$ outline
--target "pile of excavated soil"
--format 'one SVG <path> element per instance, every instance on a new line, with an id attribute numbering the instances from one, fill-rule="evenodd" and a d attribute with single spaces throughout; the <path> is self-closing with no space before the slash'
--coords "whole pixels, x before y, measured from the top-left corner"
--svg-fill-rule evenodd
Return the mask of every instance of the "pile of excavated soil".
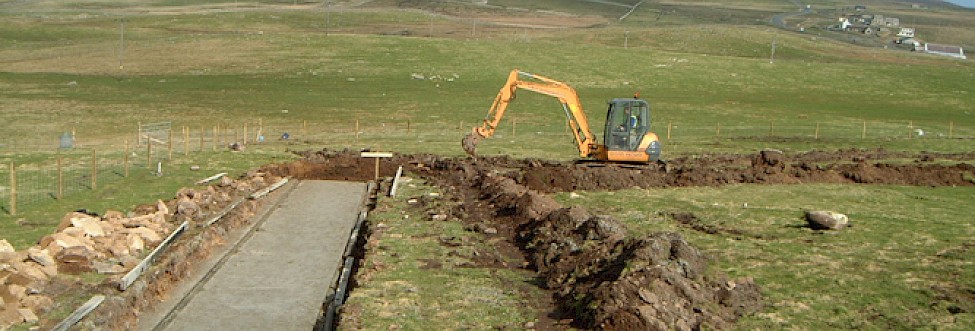
<path id="1" fill-rule="evenodd" d="M 749 155 L 715 155 L 681 158 L 648 165 L 583 163 L 512 159 L 508 157 L 448 158 L 430 155 L 400 155 L 381 161 L 381 176 L 391 176 L 399 165 L 441 186 L 458 202 L 449 213 L 469 224 L 468 229 L 493 229 L 511 245 L 520 248 L 528 266 L 536 271 L 543 287 L 552 292 L 557 316 L 570 316 L 573 326 L 585 328 L 661 330 L 676 329 L 728 329 L 741 316 L 761 309 L 762 302 L 758 284 L 748 278 L 733 280 L 709 268 L 700 251 L 675 233 L 659 233 L 639 238 L 626 237 L 626 226 L 613 218 L 593 215 L 580 207 L 565 208 L 543 193 L 578 190 L 607 190 L 686 186 L 715 186 L 744 183 L 755 184 L 844 183 L 940 186 L 971 186 L 975 167 L 965 161 L 975 160 L 975 154 L 891 153 L 881 150 L 853 150 L 791 154 L 769 150 Z M 375 160 L 360 158 L 357 151 L 323 151 L 303 152 L 305 161 L 266 167 L 268 173 L 305 179 L 371 180 L 375 174 Z"/>

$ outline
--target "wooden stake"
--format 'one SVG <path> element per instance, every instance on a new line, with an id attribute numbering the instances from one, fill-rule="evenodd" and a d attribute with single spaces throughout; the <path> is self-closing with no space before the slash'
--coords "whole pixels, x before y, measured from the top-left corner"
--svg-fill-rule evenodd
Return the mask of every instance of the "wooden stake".
<path id="1" fill-rule="evenodd" d="M 673 122 L 668 122 L 667 133 L 667 139 L 669 140 L 671 139 L 672 123 Z"/>
<path id="2" fill-rule="evenodd" d="M 63 158 L 60 154 L 57 159 L 58 184 L 57 197 L 58 200 L 61 200 L 63 197 L 63 187 L 64 189 L 63 180 Z"/>
<path id="3" fill-rule="evenodd" d="M 307 137 L 307 120 L 303 120 L 302 129 L 302 135 L 303 137 Z"/>
<path id="4" fill-rule="evenodd" d="M 248 133 L 248 127 L 247 123 L 244 123 L 243 128 L 243 135 L 242 144 L 245 145 L 248 143 L 249 136 Z"/>
<path id="5" fill-rule="evenodd" d="M 151 170 L 152 164 L 151 166 L 152 160 L 152 142 L 151 140 L 147 140 L 147 168 L 150 168 Z"/>
<path id="6" fill-rule="evenodd" d="M 768 135 L 770 138 L 773 134 L 773 121 L 770 121 L 769 127 L 769 131 Z"/>
<path id="7" fill-rule="evenodd" d="M 866 138 L 867 128 L 867 121 L 864 121 L 862 130 L 861 139 L 865 139 Z"/>
<path id="8" fill-rule="evenodd" d="M 380 174 L 380 158 L 376 157 L 375 160 L 375 179 L 378 183 L 378 181 Z"/>
<path id="9" fill-rule="evenodd" d="M 909 125 L 908 139 L 912 139 L 913 138 L 913 134 L 914 130 L 913 121 L 911 121 L 910 120 Z"/>
<path id="10" fill-rule="evenodd" d="M 214 144 L 222 144 L 222 135 L 220 135 L 220 126 L 218 122 L 215 127 L 213 140 L 214 142 Z"/>
<path id="11" fill-rule="evenodd" d="M 142 127 L 141 122 L 142 121 L 137 122 L 138 127 L 137 132 L 137 144 L 141 144 L 142 130 L 141 131 Z"/>
<path id="12" fill-rule="evenodd" d="M 408 119 L 407 118 L 406 125 L 406 132 L 409 133 L 411 132 L 411 121 Z"/>
<path id="13" fill-rule="evenodd" d="M 199 151 L 203 153 L 204 147 L 205 131 L 205 127 L 201 126 L 200 135 L 200 146 Z"/>
<path id="14" fill-rule="evenodd" d="M 14 162 L 10 162 L 10 207 L 11 205 L 10 214 L 15 217 L 17 213 L 17 187 L 16 166 Z"/>
<path id="15" fill-rule="evenodd" d="M 720 124 L 716 124 L 716 138 L 720 138 L 720 131 L 721 129 Z"/>
<path id="16" fill-rule="evenodd" d="M 356 119 L 355 122 L 355 138 L 354 142 L 357 143 L 359 142 L 359 138 L 360 124 L 358 119 Z"/>
<path id="17" fill-rule="evenodd" d="M 172 161 L 173 155 L 173 138 L 172 127 L 168 132 L 168 141 L 167 145 L 168 151 L 168 159 Z"/>
<path id="18" fill-rule="evenodd" d="M 92 190 L 98 189 L 97 188 L 97 181 L 98 167 L 96 153 L 96 151 L 93 147 L 91 157 L 92 164 L 91 175 L 91 182 Z"/>
<path id="19" fill-rule="evenodd" d="M 211 150 L 215 152 L 217 149 L 217 142 L 216 140 L 219 133 L 218 130 L 219 129 L 218 126 L 214 126 L 212 137 Z"/>
<path id="20" fill-rule="evenodd" d="M 820 127 L 820 123 L 817 123 L 816 126 L 815 134 L 814 135 L 814 139 L 819 139 Z"/>

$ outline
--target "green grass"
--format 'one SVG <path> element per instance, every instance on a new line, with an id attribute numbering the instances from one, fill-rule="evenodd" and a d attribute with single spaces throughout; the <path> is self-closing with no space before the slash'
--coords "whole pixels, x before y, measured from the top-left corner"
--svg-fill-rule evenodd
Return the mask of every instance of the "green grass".
<path id="1" fill-rule="evenodd" d="M 527 271 L 492 267 L 471 267 L 476 254 L 491 254 L 495 250 L 481 234 L 465 230 L 459 220 L 432 221 L 423 208 L 407 202 L 438 190 L 428 184 L 413 181 L 401 185 L 396 198 L 381 197 L 375 210 L 370 213 L 368 224 L 373 233 L 367 245 L 367 255 L 356 278 L 358 283 L 344 306 L 344 314 L 355 312 L 358 325 L 345 320 L 340 329 L 384 330 L 389 328 L 416 329 L 475 329 L 520 328 L 526 323 L 536 319 L 535 302 L 544 294 L 532 283 L 534 275 Z M 431 207 L 443 206 L 447 203 L 433 197 Z M 449 242 L 458 245 L 451 248 L 440 242 Z M 509 263 L 521 263 L 519 258 Z"/>
<path id="2" fill-rule="evenodd" d="M 238 173 L 266 162 L 290 159 L 282 149 L 369 148 L 409 153 L 462 154 L 458 141 L 485 114 L 510 69 L 516 68 L 568 82 L 577 89 L 598 137 L 606 100 L 639 92 L 653 104 L 654 131 L 664 136 L 670 124 L 673 136 L 665 141 L 665 156 L 751 152 L 765 148 L 798 151 L 883 147 L 891 150 L 961 152 L 975 149 L 975 97 L 970 86 L 975 74 L 974 62 L 839 43 L 824 31 L 796 34 L 767 27 L 770 14 L 794 10 L 792 3 L 772 0 L 647 2 L 620 24 L 623 7 L 576 1 L 491 1 L 504 6 L 525 7 L 533 11 L 486 9 L 455 3 L 415 1 L 406 6 L 437 10 L 438 15 L 387 8 L 395 1 L 376 1 L 361 9 L 334 5 L 327 14 L 319 5 L 287 10 L 290 1 L 241 2 L 238 12 L 229 1 L 48 1 L 0 3 L 0 161 L 20 163 L 26 177 L 50 181 L 50 160 L 61 133 L 75 131 L 78 146 L 96 148 L 105 161 L 121 154 L 125 140 L 134 140 L 138 123 L 173 121 L 173 128 L 190 127 L 193 139 L 219 125 L 224 142 L 261 122 L 270 138 L 287 131 L 296 137 L 294 144 L 245 154 L 195 153 L 188 159 L 178 158 L 160 179 L 140 170 L 125 179 L 103 175 L 98 190 L 73 193 L 62 201 L 30 202 L 17 218 L 0 214 L 0 233 L 21 249 L 50 231 L 66 211 L 120 209 L 171 197 L 177 189 L 214 172 Z M 742 328 L 951 328 L 944 301 L 935 300 L 938 281 L 971 289 L 971 250 L 954 250 L 973 234 L 964 212 L 974 194 L 968 189 L 817 185 L 757 187 L 747 186 L 586 194 L 586 201 L 598 201 L 640 231 L 676 229 L 659 211 L 690 210 L 706 221 L 773 237 L 768 240 L 687 234 L 716 257 L 717 266 L 737 276 L 755 276 L 773 303 L 764 313 L 744 319 Z M 436 244 L 436 236 L 472 237 L 457 224 L 402 220 L 400 212 L 413 213 L 398 198 L 373 218 L 403 237 L 386 241 L 377 260 L 388 267 L 352 294 L 351 302 L 364 307 L 366 327 L 375 329 L 397 324 L 405 328 L 518 327 L 534 317 L 523 294 L 507 292 L 506 282 L 527 283 L 530 275 L 472 268 L 421 269 L 420 255 L 452 263 L 463 261 Z M 512 105 L 496 137 L 481 144 L 480 153 L 565 160 L 577 157 L 556 100 L 523 91 Z M 868 7 L 918 23 L 919 32 L 932 41 L 970 45 L 975 25 L 969 12 L 951 12 L 939 7 L 914 12 L 883 1 L 866 1 Z M 609 23 L 596 29 L 533 29 L 500 27 L 480 23 L 474 36 L 470 17 L 483 14 L 546 18 L 546 11 L 599 15 Z M 801 208 L 837 208 L 850 214 L 857 226 L 838 234 L 818 234 L 796 227 Z M 834 1 L 809 1 L 819 11 L 808 20 L 835 21 L 835 8 L 853 3 Z M 911 125 L 928 133 L 920 139 L 906 139 Z M 955 326 L 972 326 L 971 314 L 958 314 Z M 444 78 L 436 81 L 411 79 L 413 73 Z M 125 52 L 120 49 L 121 18 L 125 23 Z M 381 34 L 409 30 L 408 38 Z M 204 166 L 198 173 L 186 170 L 191 163 Z M 772 41 L 776 43 L 775 63 L 770 63 Z M 861 139 L 863 121 L 868 123 L 867 139 Z M 0 170 L 0 186 L 6 182 L 6 172 Z"/>
<path id="3" fill-rule="evenodd" d="M 968 188 L 937 188 L 857 185 L 738 185 L 716 188 L 691 188 L 636 190 L 609 192 L 580 192 L 582 198 L 569 198 L 567 194 L 556 195 L 566 205 L 583 205 L 598 213 L 610 214 L 625 222 L 634 236 L 660 231 L 678 231 L 712 257 L 713 266 L 735 277 L 754 277 L 763 290 L 767 305 L 763 311 L 740 321 L 739 329 L 834 329 L 838 328 L 895 329 L 971 329 L 975 324 L 975 305 L 963 294 L 975 289 L 975 241 L 975 226 L 968 221 L 975 190 Z M 805 221 L 801 219 L 803 210 L 831 210 L 847 214 L 854 226 L 840 231 L 814 231 L 804 227 Z M 667 215 L 672 212 L 692 212 L 704 224 L 741 233 L 705 234 L 677 224 Z M 965 308 L 968 313 L 952 314 L 947 311 L 950 306 Z"/>
<path id="4" fill-rule="evenodd" d="M 102 213 L 110 209 L 126 212 L 138 205 L 152 203 L 159 199 L 166 200 L 174 197 L 177 190 L 183 187 L 193 187 L 196 181 L 221 172 L 226 172 L 233 178 L 249 170 L 265 164 L 291 160 L 295 157 L 278 149 L 241 153 L 219 152 L 194 153 L 187 156 L 175 155 L 172 162 L 164 161 L 163 176 L 159 177 L 153 174 L 155 167 L 145 168 L 145 161 L 134 160 L 128 177 L 122 177 L 121 161 L 112 165 L 103 164 L 113 157 L 102 155 L 101 167 L 96 189 L 91 190 L 88 180 L 80 182 L 67 180 L 67 189 L 62 200 L 55 200 L 50 194 L 39 194 L 29 201 L 25 195 L 20 197 L 17 215 L 9 215 L 9 201 L 0 202 L 5 211 L 0 214 L 0 234 L 18 249 L 29 247 L 43 236 L 52 232 L 67 212 L 82 209 Z M 56 172 L 49 169 L 41 175 L 32 175 L 36 170 L 21 169 L 18 174 L 18 181 L 22 191 L 31 188 L 46 192 L 56 192 L 57 182 Z M 83 170 L 68 173 L 88 176 L 90 167 L 82 163 Z M 194 171 L 189 168 L 193 165 L 200 165 L 200 170 Z M 6 179 L 10 172 L 5 170 L 0 172 Z M 39 163 L 53 166 L 51 160 Z M 5 199 L 9 199 L 9 194 L 3 194 Z"/>

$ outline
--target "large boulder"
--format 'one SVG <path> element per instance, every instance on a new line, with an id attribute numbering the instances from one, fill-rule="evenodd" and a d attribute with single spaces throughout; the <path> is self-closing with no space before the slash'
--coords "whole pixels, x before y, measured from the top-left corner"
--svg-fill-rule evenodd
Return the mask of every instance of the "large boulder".
<path id="1" fill-rule="evenodd" d="M 838 230 L 846 227 L 850 224 L 846 215 L 830 211 L 805 211 L 805 218 L 810 228 L 817 230 Z"/>
<path id="2" fill-rule="evenodd" d="M 92 217 L 87 217 L 83 218 L 73 218 L 70 220 L 73 227 L 79 228 L 83 230 L 83 235 L 89 237 L 102 237 L 106 235 L 106 234 L 100 223 L 100 219 Z"/>

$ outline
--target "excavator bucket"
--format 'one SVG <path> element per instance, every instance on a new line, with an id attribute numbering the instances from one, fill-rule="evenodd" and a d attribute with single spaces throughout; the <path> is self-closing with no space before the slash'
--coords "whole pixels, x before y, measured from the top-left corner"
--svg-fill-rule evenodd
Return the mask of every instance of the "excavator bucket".
<path id="1" fill-rule="evenodd" d="M 476 129 L 469 133 L 465 136 L 462 141 L 462 146 L 466 153 L 472 156 L 476 156 L 476 148 L 477 144 L 482 136 L 478 133 Z"/>

